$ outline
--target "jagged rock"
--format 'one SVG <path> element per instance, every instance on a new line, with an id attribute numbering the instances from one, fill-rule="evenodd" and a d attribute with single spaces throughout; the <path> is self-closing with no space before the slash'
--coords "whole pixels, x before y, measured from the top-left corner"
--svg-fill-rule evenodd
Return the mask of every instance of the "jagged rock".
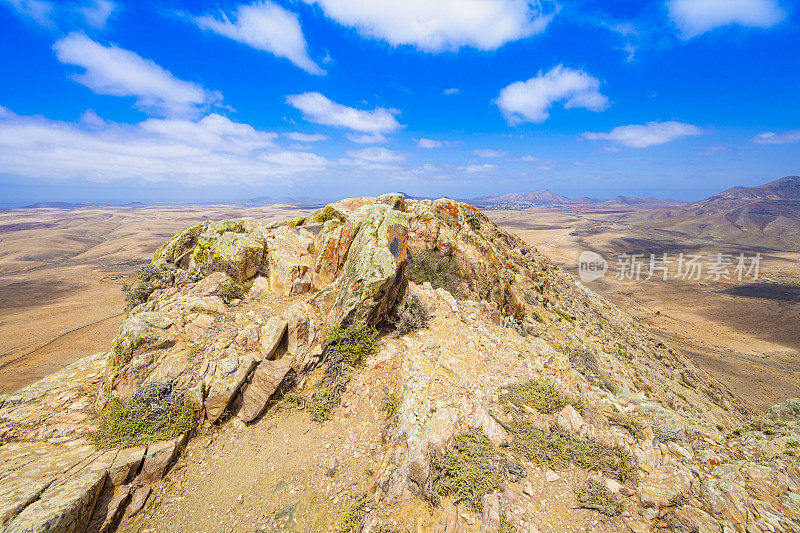
<path id="1" fill-rule="evenodd" d="M 775 421 L 779 421 L 786 422 L 793 421 L 795 422 L 800 421 L 800 398 L 792 398 L 775 405 L 770 408 L 765 415 L 765 417 Z"/>
<path id="2" fill-rule="evenodd" d="M 150 484 L 161 479 L 177 455 L 181 446 L 186 442 L 186 435 L 171 440 L 159 442 L 149 445 L 142 465 L 140 479 L 142 483 Z"/>
<path id="3" fill-rule="evenodd" d="M 211 250 L 205 267 L 210 271 L 224 272 L 231 276 L 235 281 L 242 282 L 254 276 L 257 272 L 262 259 L 264 248 L 263 241 L 252 235 L 229 232 L 225 232 L 217 239 Z"/>
<path id="4" fill-rule="evenodd" d="M 266 360 L 274 359 L 276 353 L 287 332 L 288 324 L 286 320 L 281 317 L 272 317 L 260 328 L 260 349 L 261 357 Z M 297 341 L 295 340 L 295 346 Z"/>
<path id="5" fill-rule="evenodd" d="M 341 274 L 336 283 L 337 287 L 335 302 L 333 324 L 337 324 L 343 321 L 375 323 L 388 314 L 405 280 L 402 274 L 407 260 L 406 243 L 408 228 L 408 221 L 403 213 L 382 205 L 375 205 L 363 223 L 350 248 Z"/>
<path id="6" fill-rule="evenodd" d="M 130 498 L 130 502 L 125 512 L 125 516 L 134 516 L 143 508 L 152 491 L 152 487 L 148 485 L 137 487 L 133 492 Z"/>
<path id="7" fill-rule="evenodd" d="M 84 467 L 79 467 L 51 485 L 39 495 L 38 499 L 25 507 L 3 530 L 9 533 L 19 533 L 33 531 L 51 532 L 60 531 L 82 531 L 88 523 L 95 504 L 104 484 L 107 470 L 113 459 L 115 451 L 101 455 Z"/>
<path id="8" fill-rule="evenodd" d="M 135 355 L 144 351 L 169 346 L 175 342 L 175 336 L 165 330 L 174 324 L 172 320 L 168 315 L 152 312 L 141 312 L 127 317 L 123 322 L 117 335 L 112 344 L 113 366 L 122 366 L 129 362 Z"/>
<path id="9" fill-rule="evenodd" d="M 687 496 L 690 492 L 693 476 L 687 470 L 671 465 L 665 465 L 655 468 L 646 478 L 641 484 L 639 492 L 641 502 L 646 507 L 661 507 L 669 505 L 680 495 Z"/>
<path id="10" fill-rule="evenodd" d="M 582 417 L 572 405 L 566 405 L 558 414 L 556 419 L 558 424 L 574 434 L 580 434 L 581 430 L 584 426 L 584 422 Z"/>
<path id="11" fill-rule="evenodd" d="M 272 294 L 272 289 L 270 288 L 269 281 L 266 277 L 260 276 L 256 277 L 247 293 L 248 298 L 253 299 L 259 299 Z"/>
<path id="12" fill-rule="evenodd" d="M 252 354 L 247 354 L 239 359 L 237 355 L 218 361 L 214 378 L 211 382 L 205 403 L 206 415 L 210 423 L 214 423 L 220 417 L 250 373 L 259 362 Z"/>
<path id="13" fill-rule="evenodd" d="M 490 532 L 497 531 L 500 526 L 500 503 L 498 495 L 494 493 L 484 495 L 483 498 L 482 525 L 480 531 L 485 532 Z"/>
<path id="14" fill-rule="evenodd" d="M 280 386 L 287 374 L 291 371 L 294 361 L 294 356 L 288 355 L 276 361 L 264 360 L 253 371 L 250 381 L 244 386 L 242 394 L 243 403 L 239 416 L 244 422 L 252 422 L 262 413 L 269 399 Z"/>
<path id="15" fill-rule="evenodd" d="M 108 472 L 108 482 L 115 487 L 125 484 L 137 473 L 147 451 L 147 447 L 137 447 L 120 450 L 117 454 Z"/>
<path id="16" fill-rule="evenodd" d="M 471 428 L 480 428 L 493 443 L 498 445 L 508 440 L 508 434 L 496 420 L 478 403 L 474 401 L 464 401 L 460 407 L 459 412 L 459 419 L 461 423 Z"/>
<path id="17" fill-rule="evenodd" d="M 100 496 L 96 504 L 91 518 L 86 528 L 85 533 L 105 533 L 113 530 L 124 513 L 130 497 L 131 489 L 128 485 L 117 487 L 106 483 Z"/>
<path id="18" fill-rule="evenodd" d="M 274 293 L 283 295 L 300 294 L 306 292 L 310 289 L 312 280 L 313 252 L 314 238 L 310 233 L 302 229 L 296 228 L 279 227 L 271 231 L 266 238 L 266 252 L 262 272 L 268 277 L 270 290 Z"/>

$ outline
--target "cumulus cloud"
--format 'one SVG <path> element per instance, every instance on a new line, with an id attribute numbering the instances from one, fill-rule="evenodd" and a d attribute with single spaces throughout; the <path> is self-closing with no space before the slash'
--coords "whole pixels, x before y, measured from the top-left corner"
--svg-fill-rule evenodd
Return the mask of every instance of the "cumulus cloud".
<path id="1" fill-rule="evenodd" d="M 442 94 L 445 95 L 451 95 L 458 94 L 460 91 L 460 89 L 456 88 L 446 88 L 448 89 L 444 89 Z"/>
<path id="2" fill-rule="evenodd" d="M 734 24 L 749 27 L 767 28 L 776 25 L 784 19 L 785 13 L 776 0 L 668 0 L 668 8 L 670 17 L 681 33 L 682 38 L 689 39 L 718 27 Z"/>
<path id="3" fill-rule="evenodd" d="M 443 145 L 442 141 L 428 139 L 424 138 L 420 138 L 417 142 L 418 146 L 425 149 L 432 149 L 440 147 Z"/>
<path id="4" fill-rule="evenodd" d="M 211 31 L 257 49 L 288 59 L 298 67 L 313 75 L 323 75 L 327 73 L 309 57 L 306 42 L 297 15 L 268 0 L 247 5 L 240 5 L 234 14 L 220 13 L 219 18 L 211 15 L 197 16 L 192 19 L 200 28 Z"/>
<path id="5" fill-rule="evenodd" d="M 178 79 L 151 60 L 145 59 L 130 51 L 113 46 L 104 46 L 79 33 L 72 33 L 53 44 L 59 62 L 79 66 L 85 69 L 85 73 L 72 75 L 72 79 L 88 87 L 97 94 L 135 97 L 137 107 L 153 114 L 173 116 L 178 115 L 190 115 L 221 101 L 221 95 L 217 92 L 211 92 L 196 84 Z"/>
<path id="6" fill-rule="evenodd" d="M 478 165 L 471 165 L 458 168 L 462 171 L 466 173 L 479 173 L 492 171 L 497 169 L 497 165 L 487 164 L 482 164 Z"/>
<path id="7" fill-rule="evenodd" d="M 47 28 L 55 27 L 57 22 L 70 26 L 81 25 L 87 25 L 102 30 L 116 9 L 116 4 L 110 0 L 90 0 L 62 1 L 55 3 L 43 0 L 0 0 L 0 3 L 4 2 L 12 7 L 19 15 Z"/>
<path id="8" fill-rule="evenodd" d="M 672 121 L 665 122 L 649 122 L 643 125 L 629 125 L 617 127 L 607 133 L 585 132 L 582 137 L 591 140 L 601 140 L 610 141 L 631 148 L 644 148 L 665 143 L 683 137 L 703 134 L 701 129 L 694 125 Z"/>
<path id="9" fill-rule="evenodd" d="M 752 142 L 759 144 L 787 144 L 800 142 L 800 129 L 794 130 L 780 132 L 763 132 L 756 135 L 752 138 Z"/>
<path id="10" fill-rule="evenodd" d="M 347 155 L 357 160 L 375 163 L 397 163 L 405 160 L 407 158 L 404 154 L 384 148 L 378 147 L 371 147 L 358 150 L 351 150 L 347 151 Z"/>
<path id="11" fill-rule="evenodd" d="M 354 28 L 364 37 L 382 40 L 394 46 L 410 45 L 427 52 L 439 52 L 458 49 L 467 46 L 483 50 L 494 50 L 508 42 L 524 38 L 543 32 L 553 16 L 556 8 L 550 1 L 510 0 L 405 0 L 401 2 L 394 0 L 303 0 L 307 3 L 319 5 L 328 17 L 345 26 Z"/>
<path id="12" fill-rule="evenodd" d="M 580 107 L 595 111 L 601 111 L 607 108 L 609 104 L 608 98 L 599 92 L 600 80 L 582 71 L 575 70 L 558 65 L 549 71 L 527 80 L 513 83 L 502 89 L 499 95 L 494 101 L 500 108 L 508 123 L 513 125 L 525 122 L 542 123 L 549 117 L 549 108 L 553 103 L 563 101 L 565 109 Z"/>
<path id="13" fill-rule="evenodd" d="M 477 156 L 485 158 L 496 158 L 506 156 L 507 152 L 503 150 L 487 149 L 477 149 L 472 152 Z"/>
<path id="14" fill-rule="evenodd" d="M 307 134 L 296 132 L 289 132 L 284 134 L 288 138 L 297 142 L 308 143 L 312 143 L 326 140 L 330 137 L 320 134 Z"/>
<path id="15" fill-rule="evenodd" d="M 388 141 L 388 140 L 384 135 L 379 133 L 373 134 L 353 134 L 349 133 L 345 136 L 351 141 L 360 144 L 371 144 L 384 143 Z"/>
<path id="16" fill-rule="evenodd" d="M 401 126 L 394 117 L 399 113 L 396 109 L 378 108 L 371 111 L 352 108 L 334 102 L 317 91 L 287 96 L 287 103 L 301 111 L 305 120 L 316 123 L 330 126 L 346 128 L 354 131 L 373 135 L 387 133 L 397 129 Z"/>
<path id="17" fill-rule="evenodd" d="M 237 123 L 217 114 L 211 114 L 197 121 L 178 119 L 150 119 L 134 124 L 113 123 L 102 120 L 93 113 L 85 113 L 86 120 L 78 124 L 49 120 L 41 117 L 19 116 L 6 109 L 0 109 L 0 166 L 5 174 L 29 178 L 72 179 L 86 179 L 98 181 L 141 179 L 148 181 L 172 180 L 186 185 L 272 183 L 283 184 L 287 179 L 300 178 L 329 166 L 326 159 L 313 153 L 282 150 L 274 145 L 276 134 L 258 130 L 247 124 Z"/>

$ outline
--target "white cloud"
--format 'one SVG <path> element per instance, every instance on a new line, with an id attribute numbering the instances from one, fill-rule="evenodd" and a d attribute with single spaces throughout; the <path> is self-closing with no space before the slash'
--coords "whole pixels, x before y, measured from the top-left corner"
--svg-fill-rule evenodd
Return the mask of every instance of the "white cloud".
<path id="1" fill-rule="evenodd" d="M 582 137 L 591 140 L 607 140 L 631 148 L 643 148 L 668 142 L 686 136 L 699 135 L 703 133 L 701 129 L 694 125 L 672 121 L 666 122 L 649 122 L 643 125 L 629 125 L 617 127 L 607 133 L 585 132 Z"/>
<path id="2" fill-rule="evenodd" d="M 508 42 L 524 38 L 543 32 L 557 8 L 548 1 L 512 0 L 407 0 L 400 2 L 393 0 L 304 0 L 305 2 L 318 4 L 328 16 L 342 25 L 355 28 L 362 36 L 383 40 L 394 46 L 411 45 L 425 52 L 440 52 L 468 46 L 483 50 L 494 50 Z M 542 7 L 542 3 L 547 3 L 547 10 Z"/>
<path id="3" fill-rule="evenodd" d="M 776 25 L 784 19 L 785 13 L 776 0 L 669 0 L 667 4 L 670 17 L 681 33 L 682 38 L 689 39 L 718 27 L 735 24 L 750 27 L 766 28 Z"/>
<path id="4" fill-rule="evenodd" d="M 109 19 L 116 9 L 116 4 L 110 0 L 85 0 L 69 1 L 63 0 L 55 4 L 45 0 L 0 0 L 10 5 L 21 16 L 32 20 L 43 27 L 51 28 L 56 26 L 56 22 L 65 23 L 69 26 L 82 25 L 86 24 L 94 28 L 103 29 Z"/>
<path id="5" fill-rule="evenodd" d="M 171 116 L 180 115 L 190 115 L 221 101 L 221 95 L 216 92 L 211 92 L 196 84 L 178 79 L 151 60 L 145 59 L 130 51 L 113 46 L 104 46 L 79 33 L 72 33 L 53 44 L 59 62 L 75 65 L 85 68 L 85 72 L 71 76 L 74 80 L 88 87 L 98 94 L 135 97 L 139 108 L 152 113 Z"/>
<path id="6" fill-rule="evenodd" d="M 373 163 L 395 163 L 403 161 L 406 159 L 405 155 L 394 151 L 379 147 L 371 147 L 358 150 L 351 150 L 347 151 L 347 155 L 355 159 L 356 159 Z"/>
<path id="7" fill-rule="evenodd" d="M 87 120 L 77 124 L 50 120 L 40 117 L 19 116 L 7 110 L 0 110 L 0 167 L 3 173 L 27 178 L 80 179 L 103 181 L 138 179 L 149 181 L 173 180 L 185 185 L 274 183 L 281 186 L 287 179 L 302 178 L 311 172 L 325 170 L 329 163 L 325 158 L 312 153 L 282 150 L 274 145 L 276 134 L 258 130 L 247 124 L 237 123 L 217 114 L 211 114 L 198 121 L 152 118 L 136 124 L 110 123 L 102 120 L 93 113 L 86 112 Z"/>
<path id="8" fill-rule="evenodd" d="M 390 132 L 397 129 L 401 126 L 394 117 L 399 113 L 396 109 L 378 108 L 371 111 L 361 110 L 345 106 L 334 102 L 318 92 L 309 92 L 287 96 L 287 103 L 301 111 L 306 120 L 320 124 L 345 128 L 362 133 L 379 134 Z"/>
<path id="9" fill-rule="evenodd" d="M 309 58 L 307 46 L 297 15 L 270 1 L 262 1 L 247 5 L 240 5 L 235 14 L 230 16 L 224 12 L 220 13 L 220 18 L 210 15 L 192 17 L 198 26 L 252 47 L 288 59 L 297 66 L 309 73 L 317 75 L 324 75 L 325 71 Z"/>
<path id="10" fill-rule="evenodd" d="M 466 173 L 479 173 L 492 171 L 497 169 L 497 165 L 487 164 L 483 164 L 479 165 L 471 165 L 458 168 L 462 171 Z"/>
<path id="11" fill-rule="evenodd" d="M 487 149 L 477 149 L 472 152 L 477 156 L 485 158 L 496 158 L 506 156 L 507 152 L 503 150 Z"/>
<path id="12" fill-rule="evenodd" d="M 608 98 L 599 92 L 600 81 L 587 73 L 558 65 L 543 75 L 541 71 L 537 76 L 526 81 L 515 82 L 502 89 L 498 97 L 494 101 L 500 108 L 508 123 L 513 125 L 525 122 L 541 123 L 549 117 L 549 108 L 555 102 L 564 101 L 564 108 L 582 107 L 594 111 L 602 111 L 609 106 Z"/>
<path id="13" fill-rule="evenodd" d="M 521 160 L 525 162 L 536 162 L 540 161 L 540 159 L 532 155 L 524 155 L 526 156 L 522 156 Z"/>
<path id="14" fill-rule="evenodd" d="M 320 134 L 307 134 L 296 132 L 289 132 L 284 134 L 288 138 L 295 141 L 305 143 L 312 143 L 326 140 L 330 137 Z"/>
<path id="15" fill-rule="evenodd" d="M 93 0 L 90 4 L 78 7 L 77 10 L 83 17 L 87 24 L 95 28 L 102 29 L 105 27 L 108 20 L 113 14 L 117 7 L 115 3 L 109 0 Z"/>
<path id="16" fill-rule="evenodd" d="M 417 142 L 418 146 L 425 149 L 432 149 L 440 147 L 443 145 L 442 141 L 428 139 L 424 138 L 420 138 Z"/>
<path id="17" fill-rule="evenodd" d="M 351 141 L 360 144 L 371 144 L 384 143 L 388 141 L 388 140 L 384 135 L 379 133 L 373 134 L 353 134 L 349 133 L 345 136 Z"/>
<path id="18" fill-rule="evenodd" d="M 756 135 L 752 138 L 752 142 L 759 144 L 787 144 L 800 142 L 800 129 L 796 130 L 793 130 L 781 132 L 763 132 Z"/>
<path id="19" fill-rule="evenodd" d="M 22 16 L 30 19 L 42 26 L 49 27 L 53 25 L 51 17 L 53 13 L 53 5 L 49 2 L 41 0 L 2 0 L 8 4 Z"/>
<path id="20" fill-rule="evenodd" d="M 445 95 L 451 95 L 458 94 L 461 90 L 457 88 L 448 88 L 443 90 L 442 94 Z"/>

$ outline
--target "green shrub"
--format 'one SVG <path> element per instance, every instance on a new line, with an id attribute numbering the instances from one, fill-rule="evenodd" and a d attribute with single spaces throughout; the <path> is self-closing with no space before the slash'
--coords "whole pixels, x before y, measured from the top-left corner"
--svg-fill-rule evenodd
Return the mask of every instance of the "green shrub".
<path id="1" fill-rule="evenodd" d="M 629 480 L 637 480 L 637 462 L 634 456 L 622 448 L 609 446 L 593 439 L 581 440 L 574 437 L 563 428 L 557 425 L 553 426 L 548 434 L 528 424 L 521 424 L 512 444 L 513 449 L 531 462 L 557 466 L 564 466 L 572 463 L 592 471 L 598 471 L 623 483 Z"/>
<path id="2" fill-rule="evenodd" d="M 553 311 L 564 319 L 571 324 L 574 324 L 575 318 L 564 311 L 554 306 Z"/>
<path id="3" fill-rule="evenodd" d="M 102 424 L 95 436 L 96 445 L 101 449 L 120 448 L 145 445 L 158 441 L 174 438 L 192 430 L 196 424 L 195 413 L 181 391 L 176 390 L 174 381 L 164 380 L 156 380 L 139 387 L 127 401 L 111 400 L 102 413 Z"/>
<path id="4" fill-rule="evenodd" d="M 348 364 L 352 366 L 356 366 L 363 362 L 366 357 L 374 351 L 377 341 L 378 333 L 376 329 L 365 324 L 356 323 L 345 325 L 339 325 L 328 330 L 327 335 L 327 339 L 330 347 L 342 356 L 343 360 Z"/>
<path id="5" fill-rule="evenodd" d="M 398 335 L 403 335 L 427 327 L 429 320 L 429 312 L 427 308 L 420 298 L 415 294 L 410 294 L 401 302 L 397 304 L 390 318 L 390 322 L 394 327 Z"/>
<path id="6" fill-rule="evenodd" d="M 460 287 L 460 281 L 453 273 L 452 258 L 442 255 L 434 251 L 422 251 L 409 255 L 407 274 L 408 279 L 418 284 L 428 282 L 435 288 L 443 288 L 455 296 L 463 296 Z"/>
<path id="7" fill-rule="evenodd" d="M 633 437 L 640 441 L 644 439 L 645 424 L 630 414 L 615 413 L 608 417 L 610 424 L 622 427 L 628 431 Z"/>
<path id="8" fill-rule="evenodd" d="M 217 295 L 221 297 L 225 302 L 226 304 L 230 304 L 233 300 L 242 299 L 244 295 L 244 289 L 240 284 L 233 282 L 226 282 L 220 286 L 220 287 L 217 291 Z"/>
<path id="9" fill-rule="evenodd" d="M 495 450 L 493 444 L 480 429 L 473 429 L 467 432 L 459 434 L 454 437 L 453 445 L 445 451 L 437 465 L 443 475 L 443 487 L 445 491 L 455 495 L 454 503 L 465 502 L 476 509 L 481 508 L 483 496 L 496 491 L 502 490 L 504 478 L 502 471 L 496 465 L 494 459 Z"/>
<path id="10" fill-rule="evenodd" d="M 400 405 L 400 402 L 397 396 L 393 394 L 386 394 L 383 398 L 381 404 L 381 410 L 384 412 L 387 419 L 394 417 L 398 413 Z"/>
<path id="11" fill-rule="evenodd" d="M 136 270 L 137 281 L 132 284 L 124 283 L 122 289 L 126 303 L 125 312 L 129 311 L 139 305 L 146 302 L 151 294 L 156 290 L 165 286 L 170 277 L 169 273 L 164 272 L 158 266 L 151 264 L 143 266 Z"/>
<path id="12" fill-rule="evenodd" d="M 360 522 L 363 508 L 369 495 L 369 491 L 365 490 L 354 495 L 351 499 L 349 503 L 341 512 L 338 530 L 339 533 L 351 533 L 355 531 Z"/>
<path id="13" fill-rule="evenodd" d="M 590 480 L 586 486 L 578 492 L 577 497 L 579 507 L 595 510 L 607 516 L 617 516 L 623 511 L 624 507 L 623 503 L 616 498 L 603 483 L 595 480 Z"/>
<path id="14" fill-rule="evenodd" d="M 510 385 L 501 389 L 500 401 L 507 401 L 522 409 L 525 404 L 542 413 L 549 414 L 560 410 L 567 405 L 572 405 L 577 410 L 582 412 L 584 407 L 581 398 L 572 398 L 561 392 L 554 384 L 535 378 L 524 382 Z"/>

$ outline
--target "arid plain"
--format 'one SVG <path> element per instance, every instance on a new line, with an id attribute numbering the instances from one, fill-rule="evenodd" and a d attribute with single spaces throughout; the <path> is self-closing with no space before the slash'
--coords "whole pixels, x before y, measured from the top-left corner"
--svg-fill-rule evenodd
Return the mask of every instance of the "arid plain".
<path id="1" fill-rule="evenodd" d="M 609 270 L 603 278 L 586 284 L 647 325 L 676 350 L 681 350 L 737 392 L 758 411 L 800 392 L 800 253 L 728 242 L 710 235 L 699 239 L 619 221 L 620 210 L 529 208 L 524 210 L 494 210 L 485 212 L 503 228 L 515 232 L 572 274 L 577 275 L 577 258 L 584 249 L 598 252 L 609 260 Z M 176 207 L 49 209 L 18 209 L 0 212 L 0 392 L 9 393 L 66 365 L 80 357 L 107 349 L 120 323 L 124 305 L 121 284 L 132 279 L 134 270 L 149 260 L 154 250 L 173 234 L 201 220 L 252 217 L 266 222 L 299 216 L 304 211 L 288 207 L 195 206 Z M 677 255 L 681 252 L 707 256 L 713 253 L 762 255 L 758 280 L 615 280 L 615 264 L 618 253 Z"/>

